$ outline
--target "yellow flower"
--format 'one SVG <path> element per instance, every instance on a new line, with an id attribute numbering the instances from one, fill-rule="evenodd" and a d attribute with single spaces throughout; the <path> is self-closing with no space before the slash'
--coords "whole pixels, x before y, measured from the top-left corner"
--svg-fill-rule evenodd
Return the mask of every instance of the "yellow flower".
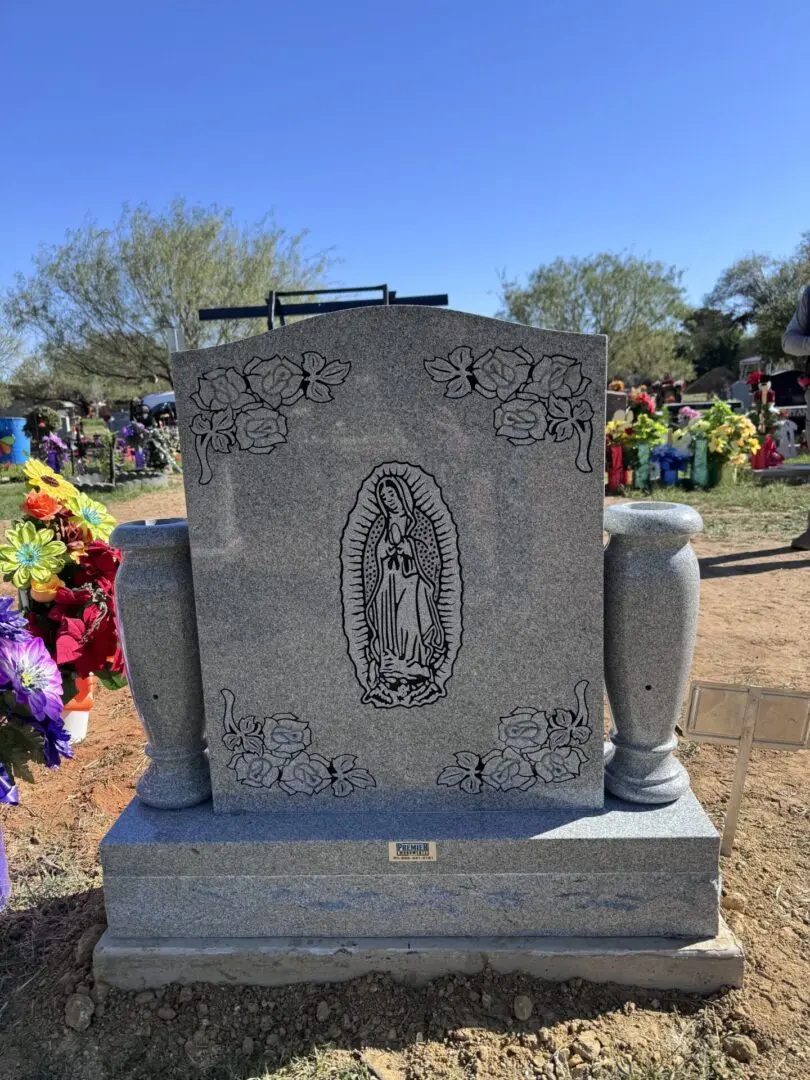
<path id="1" fill-rule="evenodd" d="M 29 458 L 24 469 L 27 481 L 30 486 L 46 492 L 59 501 L 64 502 L 72 497 L 78 496 L 79 492 L 74 486 L 42 462 L 34 458 Z"/>
<path id="2" fill-rule="evenodd" d="M 89 498 L 86 494 L 77 492 L 74 497 L 68 498 L 67 505 L 75 519 L 89 534 L 92 540 L 108 540 L 116 524 L 114 517 L 109 513 L 104 505 Z"/>
<path id="3" fill-rule="evenodd" d="M 66 548 L 64 543 L 54 539 L 54 533 L 49 529 L 37 529 L 32 522 L 21 522 L 8 529 L 5 534 L 7 543 L 0 548 L 0 571 L 9 576 L 14 585 L 19 589 L 26 588 L 34 582 L 41 585 L 47 582 L 65 566 Z"/>
<path id="4" fill-rule="evenodd" d="M 64 586 L 64 583 L 55 573 L 47 582 L 43 583 L 32 582 L 31 591 L 31 598 L 36 601 L 45 603 L 53 601 L 58 590 Z"/>

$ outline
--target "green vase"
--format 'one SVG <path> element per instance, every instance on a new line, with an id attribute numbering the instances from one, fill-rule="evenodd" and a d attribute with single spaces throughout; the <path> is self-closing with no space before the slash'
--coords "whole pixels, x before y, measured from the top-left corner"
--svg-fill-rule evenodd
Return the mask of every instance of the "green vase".
<path id="1" fill-rule="evenodd" d="M 635 489 L 648 490 L 650 485 L 650 455 L 651 449 L 649 443 L 639 443 L 636 448 L 636 465 L 634 481 Z"/>
<path id="2" fill-rule="evenodd" d="M 698 437 L 694 439 L 693 450 L 692 475 L 693 483 L 697 486 L 707 488 L 713 486 L 710 465 L 708 457 L 708 446 L 706 438 Z"/>

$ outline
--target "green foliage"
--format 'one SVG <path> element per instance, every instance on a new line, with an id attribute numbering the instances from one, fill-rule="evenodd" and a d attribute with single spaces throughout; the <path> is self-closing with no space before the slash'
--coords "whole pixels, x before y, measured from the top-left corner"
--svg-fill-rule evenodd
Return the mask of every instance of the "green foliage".
<path id="1" fill-rule="evenodd" d="M 93 222 L 68 232 L 64 244 L 41 250 L 34 260 L 35 271 L 28 279 L 19 274 L 5 301 L 5 314 L 13 330 L 35 332 L 42 344 L 41 362 L 52 381 L 87 383 L 94 380 L 130 387 L 129 392 L 145 383 L 170 384 L 169 351 L 162 335 L 170 325 L 180 326 L 189 350 L 253 335 L 262 329 L 254 320 L 200 323 L 197 312 L 200 307 L 261 303 L 270 289 L 300 289 L 320 284 L 329 260 L 324 255 L 308 256 L 303 251 L 304 234 L 289 235 L 266 217 L 251 226 L 239 227 L 230 208 L 191 206 L 183 200 L 175 200 L 163 214 L 142 206 L 124 209 L 115 227 L 103 228 Z"/>
<path id="2" fill-rule="evenodd" d="M 753 254 L 739 260 L 723 272 L 713 290 L 705 300 L 708 305 L 721 308 L 742 326 L 754 330 L 756 334 L 757 350 L 766 360 L 780 360 L 784 356 L 781 345 L 782 336 L 797 306 L 803 287 L 810 283 L 810 232 L 805 232 L 791 257 L 777 259 L 761 254 Z"/>
<path id="3" fill-rule="evenodd" d="M 717 367 L 725 367 L 736 372 L 741 353 L 743 338 L 743 327 L 732 314 L 711 307 L 700 307 L 688 313 L 683 321 L 683 331 L 677 346 L 678 355 L 691 364 L 698 376 Z"/>
<path id="4" fill-rule="evenodd" d="M 38 444 L 45 436 L 54 433 L 59 429 L 61 422 L 59 414 L 54 410 L 46 406 L 37 406 L 27 415 L 24 427 L 24 433 L 33 441 Z"/>
<path id="5" fill-rule="evenodd" d="M 577 332 L 606 334 L 609 338 L 609 373 L 611 377 L 657 379 L 667 376 L 692 377 L 691 362 L 677 354 L 680 323 L 688 311 L 680 271 L 659 261 L 639 259 L 629 254 L 602 253 L 588 258 L 557 259 L 532 271 L 525 287 L 514 281 L 502 280 L 502 317 L 532 325 Z"/>
<path id="6" fill-rule="evenodd" d="M 99 682 L 105 689 L 113 691 L 123 688 L 127 685 L 127 680 L 125 674 L 119 674 L 107 670 L 97 673 L 97 678 Z"/>
<path id="7" fill-rule="evenodd" d="M 44 738 L 31 725 L 19 721 L 13 716 L 8 716 L 0 727 L 0 761 L 13 781 L 17 776 L 27 781 L 31 776 L 26 764 L 30 761 L 40 764 L 44 762 L 43 750 Z M 20 705 L 16 703 L 12 706 L 17 712 L 21 711 Z"/>

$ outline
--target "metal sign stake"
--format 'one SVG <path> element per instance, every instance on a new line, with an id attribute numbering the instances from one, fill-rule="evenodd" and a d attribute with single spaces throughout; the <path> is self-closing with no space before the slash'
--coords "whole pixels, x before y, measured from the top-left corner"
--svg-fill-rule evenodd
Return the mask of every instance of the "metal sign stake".
<path id="1" fill-rule="evenodd" d="M 759 688 L 751 688 L 748 694 L 748 701 L 743 722 L 743 727 L 737 755 L 733 781 L 725 816 L 721 845 L 721 854 L 727 856 L 731 854 L 743 795 L 748 765 L 754 741 L 754 736 L 761 695 Z"/>

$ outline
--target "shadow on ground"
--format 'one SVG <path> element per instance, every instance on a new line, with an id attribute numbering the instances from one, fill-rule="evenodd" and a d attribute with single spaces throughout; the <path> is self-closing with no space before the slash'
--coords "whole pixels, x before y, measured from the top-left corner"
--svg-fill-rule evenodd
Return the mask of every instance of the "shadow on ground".
<path id="1" fill-rule="evenodd" d="M 632 1046 L 634 1056 L 661 1049 L 661 1021 L 667 1017 L 701 1032 L 707 1001 L 696 996 L 574 981 L 564 984 L 546 983 L 520 975 L 502 976 L 488 970 L 474 977 L 449 976 L 422 987 L 407 986 L 380 974 L 330 986 L 252 987 L 176 986 L 135 994 L 93 987 L 88 946 L 104 917 L 100 889 L 94 889 L 3 916 L 0 924 L 2 1077 L 18 1080 L 183 1080 L 204 1075 L 215 1080 L 238 1080 L 280 1073 L 291 1080 L 350 1080 L 476 1076 L 496 1078 L 538 1074 L 548 1061 L 570 1053 L 580 1035 L 597 1025 L 605 1053 L 618 1054 Z M 65 1004 L 76 989 L 97 999 L 96 1012 L 86 1031 L 73 1031 L 64 1024 Z M 532 1014 L 524 1021 L 517 1020 L 515 998 L 528 997 Z M 633 1039 L 619 1033 L 632 1023 Z M 612 1068 L 594 1076 L 617 1075 Z"/>

